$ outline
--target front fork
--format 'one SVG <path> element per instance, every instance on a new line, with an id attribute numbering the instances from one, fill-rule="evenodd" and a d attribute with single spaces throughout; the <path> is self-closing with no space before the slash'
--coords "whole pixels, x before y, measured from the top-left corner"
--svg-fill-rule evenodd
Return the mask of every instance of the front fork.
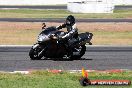
<path id="1" fill-rule="evenodd" d="M 32 48 L 34 49 L 38 47 L 40 45 L 37 43 L 33 45 Z"/>
<path id="2" fill-rule="evenodd" d="M 40 44 L 36 43 L 37 44 L 33 44 L 35 45 L 31 47 L 34 49 L 35 51 L 35 49 L 39 49 L 39 46 L 41 50 L 42 51 L 38 52 L 38 57 L 42 57 L 46 48 L 47 47 L 42 48 L 42 46 Z"/>

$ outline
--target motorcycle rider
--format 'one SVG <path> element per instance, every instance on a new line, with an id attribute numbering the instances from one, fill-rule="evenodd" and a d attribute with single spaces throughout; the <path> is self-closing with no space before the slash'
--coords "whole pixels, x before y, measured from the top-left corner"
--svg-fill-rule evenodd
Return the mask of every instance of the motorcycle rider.
<path id="1" fill-rule="evenodd" d="M 71 46 L 70 46 L 74 41 L 75 43 L 77 36 L 78 38 L 78 29 L 77 29 L 74 16 L 70 15 L 66 18 L 66 19 L 65 23 L 64 23 L 56 28 L 59 30 L 63 28 L 67 28 L 67 33 L 63 36 L 60 38 L 65 41 L 66 44 L 65 45 L 67 48 L 68 53 L 69 51 L 68 55 L 70 55 L 72 52 L 71 48 L 70 50 Z M 71 39 L 72 43 L 70 41 Z"/>

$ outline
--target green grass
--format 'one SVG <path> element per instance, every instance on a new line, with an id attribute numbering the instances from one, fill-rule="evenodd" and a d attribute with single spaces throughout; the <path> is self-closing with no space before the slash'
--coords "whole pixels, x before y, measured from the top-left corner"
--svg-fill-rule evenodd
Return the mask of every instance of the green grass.
<path id="1" fill-rule="evenodd" d="M 115 10 L 114 13 L 126 13 L 127 14 L 132 13 L 132 10 L 126 10 L 128 9 L 124 10 Z"/>
<path id="2" fill-rule="evenodd" d="M 71 14 L 75 16 L 77 18 L 132 18 L 132 11 L 130 10 L 115 10 L 114 13 L 108 13 L 110 14 L 106 13 L 104 13 L 106 14 L 102 13 L 98 14 L 100 13 L 94 14 L 90 13 L 88 14 L 76 13 L 72 13 L 66 10 L 39 10 L 23 9 L 16 9 L 8 10 L 0 9 L 0 18 L 65 18 L 67 15 Z"/>
<path id="3" fill-rule="evenodd" d="M 0 73 L 0 88 L 85 88 L 83 87 L 79 84 L 79 81 L 78 81 L 81 76 L 81 74 L 80 73 L 76 73 L 72 74 L 67 72 L 64 72 L 57 74 L 50 73 L 46 71 L 36 71 L 29 74 L 27 75 L 17 74 Z M 131 80 L 132 82 L 132 72 L 130 71 L 126 71 L 128 72 L 118 73 L 89 73 L 89 77 L 91 80 L 98 79 L 116 79 L 127 80 Z M 131 88 L 131 86 L 86 86 L 88 87 L 84 87 L 87 88 Z"/>

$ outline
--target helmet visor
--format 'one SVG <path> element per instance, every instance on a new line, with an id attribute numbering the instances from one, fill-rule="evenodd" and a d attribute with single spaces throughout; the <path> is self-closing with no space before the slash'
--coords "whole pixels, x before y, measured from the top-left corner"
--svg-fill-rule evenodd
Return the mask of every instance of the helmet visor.
<path id="1" fill-rule="evenodd" d="M 72 23 L 68 20 L 66 20 L 66 24 L 70 25 Z"/>

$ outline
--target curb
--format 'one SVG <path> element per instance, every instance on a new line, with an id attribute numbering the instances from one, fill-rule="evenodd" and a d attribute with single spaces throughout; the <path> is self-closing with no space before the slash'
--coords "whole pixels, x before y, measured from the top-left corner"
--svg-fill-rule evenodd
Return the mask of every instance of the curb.
<path id="1" fill-rule="evenodd" d="M 112 69 L 112 70 L 84 70 L 88 72 L 96 72 L 96 73 L 121 73 L 125 71 L 128 71 L 128 69 Z M 37 71 L 37 70 L 30 70 L 30 71 L 12 71 L 12 72 L 5 72 L 5 71 L 0 71 L 0 73 L 11 73 L 12 74 L 20 73 L 20 74 L 29 74 L 32 73 L 33 71 Z M 49 72 L 57 74 L 56 73 L 61 73 L 64 72 L 63 70 L 56 70 L 56 69 L 53 69 L 53 70 L 44 70 L 44 71 L 48 71 Z M 69 73 L 81 73 L 82 72 L 82 70 L 66 70 L 66 72 L 69 72 Z M 39 70 L 38 71 L 39 71 Z"/>

